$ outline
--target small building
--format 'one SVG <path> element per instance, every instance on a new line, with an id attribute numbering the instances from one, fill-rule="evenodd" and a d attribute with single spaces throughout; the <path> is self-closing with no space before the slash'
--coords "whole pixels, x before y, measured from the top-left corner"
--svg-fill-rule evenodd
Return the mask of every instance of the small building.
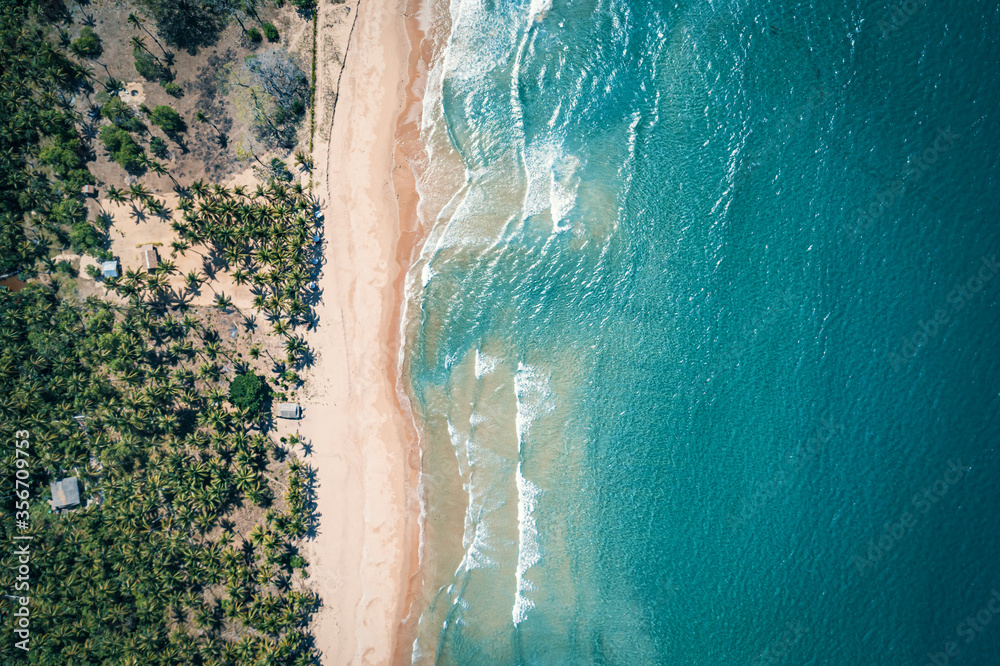
<path id="1" fill-rule="evenodd" d="M 52 505 L 53 509 L 57 510 L 74 508 L 80 504 L 79 484 L 76 477 L 68 477 L 50 485 L 52 497 Z"/>
<path id="2" fill-rule="evenodd" d="M 324 219 L 324 215 L 320 209 L 316 208 L 314 211 L 314 217 L 317 221 L 321 221 Z"/>
<path id="3" fill-rule="evenodd" d="M 97 191 L 95 186 L 88 184 L 81 187 L 81 193 L 85 196 L 91 196 L 95 195 Z"/>
<path id="4" fill-rule="evenodd" d="M 158 267 L 158 256 L 156 248 L 152 246 L 142 251 L 142 261 L 147 273 L 152 273 Z"/>
<path id="5" fill-rule="evenodd" d="M 301 418 L 301 407 L 295 403 L 280 403 L 278 406 L 278 414 L 279 418 L 290 419 L 297 419 Z"/>
<path id="6" fill-rule="evenodd" d="M 117 260 L 112 260 L 101 263 L 101 268 L 103 277 L 108 278 L 117 278 L 119 275 L 119 266 Z"/>

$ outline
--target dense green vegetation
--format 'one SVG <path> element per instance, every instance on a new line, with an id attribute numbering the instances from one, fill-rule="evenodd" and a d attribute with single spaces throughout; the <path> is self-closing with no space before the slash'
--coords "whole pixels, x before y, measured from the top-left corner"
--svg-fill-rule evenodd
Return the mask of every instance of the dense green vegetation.
<path id="1" fill-rule="evenodd" d="M 31 616 L 31 662 L 42 664 L 306 664 L 315 658 L 304 627 L 318 599 L 293 582 L 302 563 L 294 544 L 308 529 L 305 468 L 294 460 L 285 473 L 270 458 L 276 448 L 247 409 L 226 410 L 218 360 L 229 354 L 196 316 L 157 308 L 150 302 L 167 267 L 155 276 L 131 275 L 120 281 L 136 290 L 132 306 L 121 308 L 93 299 L 78 307 L 60 301 L 49 287 L 32 284 L 16 296 L 0 289 L 0 387 L 0 416 L 8 442 L 14 429 L 30 430 L 30 485 L 32 533 Z M 85 507 L 63 515 L 49 513 L 45 500 L 50 482 L 68 475 L 80 478 Z M 15 468 L 14 448 L 5 446 L 0 464 L 0 496 L 11 497 Z M 10 625 L 0 631 L 0 653 L 12 659 L 19 655 Z M 9 549 L 0 554 L 4 589 L 12 589 L 14 567 Z M 13 520 L 0 520 L 0 538 L 11 544 Z M 257 511 L 263 516 L 257 526 L 240 528 Z"/>
<path id="2" fill-rule="evenodd" d="M 258 415 L 270 396 L 270 389 L 265 380 L 252 371 L 238 375 L 229 385 L 229 401 L 236 407 L 253 415 Z"/>
<path id="3" fill-rule="evenodd" d="M 47 255 L 50 244 L 67 242 L 68 221 L 76 222 L 73 211 L 55 209 L 68 198 L 79 197 L 80 187 L 95 181 L 83 164 L 85 154 L 73 113 L 66 100 L 85 85 L 85 71 L 45 39 L 32 20 L 32 13 L 26 5 L 0 2 L 0 275 L 19 270 L 25 277 L 32 272 L 35 261 Z"/>
<path id="4" fill-rule="evenodd" d="M 135 46 L 133 52 L 135 70 L 145 79 L 151 81 L 166 82 L 173 78 L 168 67 L 149 51 L 144 48 L 139 46 Z"/>
<path id="5" fill-rule="evenodd" d="M 158 33 L 171 45 L 193 52 L 214 42 L 224 27 L 232 7 L 230 3 L 207 0 L 140 0 L 141 6 L 148 11 L 155 21 Z"/>
<path id="6" fill-rule="evenodd" d="M 263 361 L 259 345 L 244 359 L 189 302 L 205 278 L 192 272 L 182 288 L 170 285 L 175 264 L 165 258 L 152 274 L 131 270 L 104 283 L 125 305 L 74 297 L 76 268 L 52 257 L 64 246 L 105 259 L 110 216 L 89 221 L 80 188 L 96 182 L 85 165 L 101 147 L 130 174 L 167 173 L 163 165 L 146 156 L 141 144 L 149 135 L 142 116 L 173 138 L 187 130 L 183 118 L 167 105 L 133 111 L 119 96 L 121 83 L 96 76 L 55 45 L 61 42 L 83 63 L 102 54 L 101 39 L 86 25 L 74 41 L 49 34 L 52 23 L 68 17 L 61 3 L 14 1 L 0 4 L 0 273 L 49 274 L 15 295 L 0 287 L 0 480 L 0 540 L 12 544 L 16 452 L 9 444 L 14 430 L 29 430 L 31 556 L 31 653 L 15 649 L 9 598 L 0 600 L 0 652 L 3 663 L 163 665 L 313 664 L 317 658 L 307 624 L 319 601 L 301 582 L 309 574 L 297 547 L 312 527 L 309 469 L 269 438 L 267 405 L 270 389 L 250 363 Z M 274 325 L 287 355 L 274 364 L 284 390 L 296 384 L 310 353 L 293 329 L 311 321 L 307 282 L 309 200 L 300 186 L 272 183 L 250 194 L 197 182 L 177 206 L 183 213 L 175 251 L 195 243 L 210 249 L 209 260 L 234 269 L 234 279 L 252 284 L 256 305 Z M 168 43 L 194 49 L 208 42 L 233 9 L 212 0 L 143 0 Z M 183 92 L 171 80 L 170 55 L 137 15 L 128 21 L 161 49 L 152 54 L 141 37 L 133 41 L 136 69 L 177 97 Z M 171 214 L 138 180 L 124 190 L 102 183 L 101 190 L 111 201 L 132 203 L 134 211 Z M 49 483 L 67 476 L 79 478 L 84 507 L 60 514 L 49 511 Z M 17 563 L 7 547 L 0 554 L 0 587 L 12 591 Z M 162 159 L 168 154 L 167 143 L 149 136 L 151 154 Z M 233 302 L 220 293 L 216 306 L 227 311 Z M 79 114 L 72 105 L 93 104 Z"/>
<path id="7" fill-rule="evenodd" d="M 80 36 L 73 41 L 70 48 L 75 55 L 82 57 L 93 58 L 99 56 L 102 52 L 102 47 L 100 39 L 91 27 L 85 25 L 81 30 Z"/>
<path id="8" fill-rule="evenodd" d="M 160 105 L 153 108 L 150 115 L 150 119 L 153 124 L 159 126 L 168 135 L 177 135 L 187 130 L 186 124 L 179 114 L 169 106 Z"/>
<path id="9" fill-rule="evenodd" d="M 279 38 L 279 33 L 277 29 L 273 24 L 269 22 L 265 22 L 262 26 L 263 33 L 269 42 L 276 42 Z"/>
<path id="10" fill-rule="evenodd" d="M 144 151 L 128 132 L 114 125 L 107 125 L 101 128 L 100 134 L 101 142 L 108 151 L 112 159 L 130 173 L 141 173 L 145 168 L 143 160 L 144 156 Z"/>

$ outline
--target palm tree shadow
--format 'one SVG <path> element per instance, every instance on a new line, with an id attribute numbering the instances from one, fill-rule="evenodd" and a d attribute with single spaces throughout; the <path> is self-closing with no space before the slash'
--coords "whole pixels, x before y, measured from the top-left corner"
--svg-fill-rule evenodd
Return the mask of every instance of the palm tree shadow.
<path id="1" fill-rule="evenodd" d="M 300 368 L 307 368 L 312 367 L 315 363 L 315 356 L 313 350 L 307 346 L 300 354 L 296 365 Z"/>

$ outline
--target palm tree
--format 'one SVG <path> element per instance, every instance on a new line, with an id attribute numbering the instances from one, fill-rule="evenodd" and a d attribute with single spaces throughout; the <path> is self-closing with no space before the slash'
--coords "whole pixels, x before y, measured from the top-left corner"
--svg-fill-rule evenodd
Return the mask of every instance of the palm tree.
<path id="1" fill-rule="evenodd" d="M 119 204 L 123 203 L 125 200 L 125 193 L 120 189 L 114 186 L 108 186 L 105 191 L 108 199 L 114 203 Z"/>
<path id="2" fill-rule="evenodd" d="M 304 172 L 311 172 L 314 164 L 312 158 L 301 151 L 297 151 L 295 154 L 295 162 Z"/>
<path id="3" fill-rule="evenodd" d="M 143 20 L 134 13 L 130 13 L 127 18 L 127 22 L 136 29 L 140 29 L 156 42 L 166 57 L 169 53 L 164 49 L 162 45 L 152 33 L 148 31 Z"/>
<path id="4" fill-rule="evenodd" d="M 151 194 L 149 190 L 144 187 L 141 183 L 133 183 L 129 188 L 129 197 L 130 201 L 145 201 Z"/>
<path id="5" fill-rule="evenodd" d="M 220 310 L 225 311 L 229 308 L 233 306 L 233 302 L 231 298 L 223 294 L 217 294 L 215 297 L 215 307 Z"/>

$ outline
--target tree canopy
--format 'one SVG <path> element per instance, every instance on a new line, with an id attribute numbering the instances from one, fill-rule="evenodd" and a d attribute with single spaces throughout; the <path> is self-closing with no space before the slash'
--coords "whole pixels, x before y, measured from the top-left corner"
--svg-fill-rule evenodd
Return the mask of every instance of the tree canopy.
<path id="1" fill-rule="evenodd" d="M 78 56 L 92 58 L 99 56 L 102 52 L 102 45 L 100 39 L 92 28 L 88 26 L 84 26 L 81 30 L 80 36 L 71 43 L 70 49 Z"/>
<path id="2" fill-rule="evenodd" d="M 158 105 L 153 108 L 150 117 L 152 123 L 160 127 L 169 135 L 179 134 L 186 131 L 187 127 L 185 122 L 179 114 L 171 107 L 164 105 Z"/>
<path id="3" fill-rule="evenodd" d="M 254 414 L 259 413 L 270 397 L 270 388 L 265 380 L 252 371 L 237 376 L 229 385 L 229 400 L 235 407 L 244 409 Z"/>

